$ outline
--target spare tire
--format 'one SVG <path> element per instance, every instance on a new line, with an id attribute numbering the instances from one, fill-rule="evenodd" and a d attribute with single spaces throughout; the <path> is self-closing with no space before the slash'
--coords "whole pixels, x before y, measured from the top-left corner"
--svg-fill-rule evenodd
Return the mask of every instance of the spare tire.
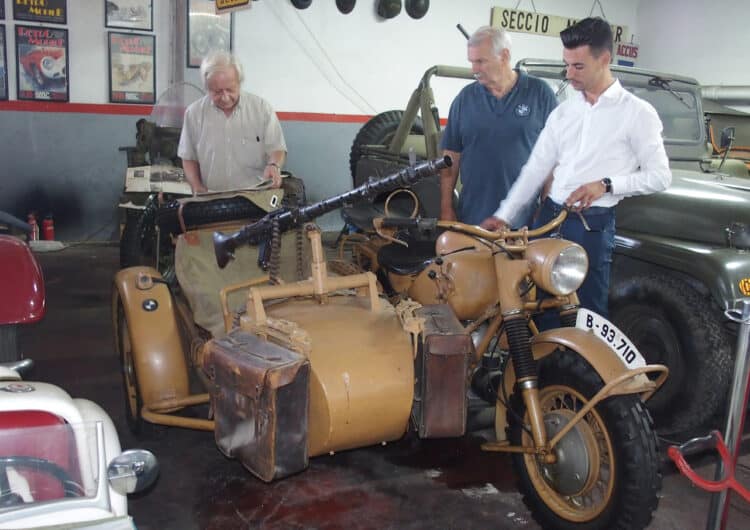
<path id="1" fill-rule="evenodd" d="M 709 427 L 712 419 L 723 410 L 730 387 L 733 364 L 733 353 L 722 323 L 716 316 L 721 312 L 713 306 L 709 297 L 701 294 L 683 280 L 661 272 L 644 273 L 624 278 L 614 278 L 610 291 L 610 310 L 612 322 L 628 336 L 649 363 L 666 364 L 670 371 L 669 376 L 664 384 L 646 404 L 654 419 L 657 431 L 664 436 L 682 434 Z"/>
<path id="2" fill-rule="evenodd" d="M 239 196 L 208 201 L 187 203 L 184 207 L 182 213 L 183 219 L 187 228 L 216 223 L 239 220 L 255 220 L 263 217 L 268 213 L 247 198 Z M 156 223 L 163 233 L 177 233 L 181 232 L 178 216 L 180 201 L 171 201 L 160 207 L 156 213 Z M 284 192 L 283 206 L 296 206 L 305 203 L 305 188 L 302 180 L 292 176 L 287 176 L 281 181 Z"/>
<path id="3" fill-rule="evenodd" d="M 357 165 L 362 155 L 361 146 L 366 145 L 388 145 L 392 139 L 404 115 L 404 111 L 398 110 L 391 110 L 376 115 L 366 122 L 359 131 L 355 137 L 350 152 L 350 169 L 354 186 L 357 186 L 356 177 L 356 173 Z M 423 127 L 421 118 L 417 117 L 411 128 L 410 134 L 424 134 Z"/>

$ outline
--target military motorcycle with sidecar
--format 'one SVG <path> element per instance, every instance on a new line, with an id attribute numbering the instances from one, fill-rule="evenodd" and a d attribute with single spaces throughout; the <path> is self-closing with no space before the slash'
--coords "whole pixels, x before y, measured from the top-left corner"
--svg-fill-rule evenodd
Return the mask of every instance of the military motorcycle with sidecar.
<path id="1" fill-rule="evenodd" d="M 523 496 L 534 517 L 546 528 L 646 528 L 656 508 L 661 481 L 656 436 L 643 403 L 663 383 L 668 370 L 662 365 L 647 365 L 635 347 L 606 318 L 577 308 L 576 290 L 587 273 L 587 255 L 579 245 L 556 238 L 539 238 L 564 222 L 565 212 L 541 229 L 494 233 L 458 223 L 444 226 L 431 267 L 422 279 L 437 293 L 426 303 L 404 298 L 394 305 L 380 296 L 375 275 L 370 272 L 329 276 L 319 231 L 308 224 L 307 231 L 311 246 L 311 276 L 305 281 L 269 283 L 263 276 L 224 286 L 217 294 L 224 329 L 212 335 L 191 333 L 190 302 L 182 305 L 153 267 L 126 268 L 116 275 L 113 305 L 118 346 L 123 362 L 129 416 L 135 421 L 213 430 L 218 448 L 263 481 L 277 480 L 306 469 L 310 457 L 397 440 L 411 429 L 422 438 L 458 437 L 466 433 L 469 381 L 478 367 L 493 363 L 496 369 L 490 406 L 494 408 L 496 440 L 482 445 L 483 450 L 511 453 Z M 342 195 L 308 206 L 277 211 L 228 235 L 217 231 L 213 237 L 218 271 L 240 266 L 244 249 L 356 199 L 377 197 L 388 187 L 408 185 L 452 163 L 440 158 L 368 183 Z M 570 326 L 539 332 L 530 317 L 536 312 L 560 310 Z M 212 419 L 180 416 L 187 406 L 211 402 Z M 191 395 L 188 371 L 203 383 L 204 393 Z M 543 289 L 550 297 L 538 303 L 530 292 Z M 484 326 L 483 338 L 475 347 L 471 334 Z M 242 291 L 243 303 L 232 306 L 230 297 Z M 461 273 L 460 286 L 445 280 Z M 386 226 L 405 222 L 382 220 Z"/>

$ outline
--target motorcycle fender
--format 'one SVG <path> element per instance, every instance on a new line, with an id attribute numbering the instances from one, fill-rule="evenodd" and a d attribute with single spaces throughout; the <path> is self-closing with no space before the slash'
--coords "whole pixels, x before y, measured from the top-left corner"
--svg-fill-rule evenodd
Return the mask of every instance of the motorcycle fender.
<path id="1" fill-rule="evenodd" d="M 156 269 L 149 267 L 130 267 L 119 271 L 114 277 L 113 302 L 113 326 L 117 337 L 117 302 L 121 299 L 126 319 L 136 375 L 143 402 L 146 407 L 163 400 L 184 398 L 189 395 L 188 369 L 179 331 L 176 312 L 170 292 L 166 284 L 154 282 L 149 289 L 139 289 L 136 284 L 139 274 L 146 274 L 155 279 L 161 279 L 161 275 Z"/>
<path id="2" fill-rule="evenodd" d="M 532 353 L 535 360 L 539 361 L 561 347 L 574 351 L 583 357 L 599 375 L 605 384 L 628 370 L 618 356 L 602 341 L 589 332 L 572 327 L 565 327 L 546 331 L 532 337 L 531 341 Z M 506 406 L 498 399 L 496 409 L 496 432 L 499 440 L 505 439 L 506 415 Z M 504 381 L 505 389 L 509 392 L 513 389 L 516 379 L 512 362 L 509 362 L 504 375 Z"/>

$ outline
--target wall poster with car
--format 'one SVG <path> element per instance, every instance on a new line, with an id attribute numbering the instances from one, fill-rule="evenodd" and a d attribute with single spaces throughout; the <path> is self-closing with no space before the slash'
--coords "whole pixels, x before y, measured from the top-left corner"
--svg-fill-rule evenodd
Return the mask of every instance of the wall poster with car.
<path id="1" fill-rule="evenodd" d="M 67 76 L 68 64 L 68 31 L 64 29 L 36 26 L 15 25 L 17 98 L 22 100 L 61 101 L 67 102 L 69 98 L 69 85 Z"/>
<path id="2" fill-rule="evenodd" d="M 152 31 L 153 27 L 153 5 L 152 0 L 105 0 L 105 27 L 130 29 L 146 31 Z"/>
<path id="3" fill-rule="evenodd" d="M 188 0 L 187 47 L 187 67 L 199 68 L 202 60 L 211 51 L 232 51 L 232 13 L 216 14 L 216 2 L 209 0 Z"/>
<path id="4" fill-rule="evenodd" d="M 114 103 L 127 103 L 146 104 L 155 102 L 155 35 L 109 32 L 109 73 L 110 101 Z"/>
<path id="5" fill-rule="evenodd" d="M 13 0 L 13 18 L 17 20 L 57 24 L 67 24 L 67 8 L 66 4 L 67 0 Z"/>
<path id="6" fill-rule="evenodd" d="M 0 25 L 0 100 L 7 100 L 8 98 L 7 61 L 5 25 Z"/>

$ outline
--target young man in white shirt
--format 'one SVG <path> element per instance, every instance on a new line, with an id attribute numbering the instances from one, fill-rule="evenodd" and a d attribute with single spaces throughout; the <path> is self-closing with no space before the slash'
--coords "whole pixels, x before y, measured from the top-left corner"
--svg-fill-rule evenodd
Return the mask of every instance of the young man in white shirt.
<path id="1" fill-rule="evenodd" d="M 622 88 L 609 69 L 613 45 L 611 27 L 602 18 L 587 18 L 561 32 L 567 80 L 581 95 L 564 101 L 551 114 L 515 184 L 494 215 L 484 220 L 480 226 L 492 230 L 498 230 L 506 226 L 516 213 L 535 197 L 549 174 L 554 175 L 549 192 L 534 226 L 540 226 L 556 216 L 565 205 L 582 213 L 590 227 L 587 231 L 578 215 L 570 215 L 563 225 L 561 232 L 563 237 L 581 244 L 589 254 L 589 273 L 578 293 L 582 306 L 606 316 L 610 268 L 614 246 L 615 222 L 614 206 L 624 197 L 661 191 L 671 184 L 671 174 L 662 138 L 662 123 L 653 106 Z"/>

